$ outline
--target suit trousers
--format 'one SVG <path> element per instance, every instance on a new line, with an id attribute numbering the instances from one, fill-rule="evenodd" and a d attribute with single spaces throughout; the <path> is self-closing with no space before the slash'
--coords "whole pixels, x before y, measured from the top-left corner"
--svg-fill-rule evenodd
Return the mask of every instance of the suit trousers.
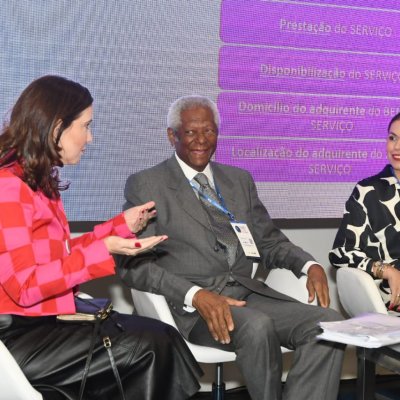
<path id="1" fill-rule="evenodd" d="M 337 400 L 345 345 L 316 340 L 316 335 L 322 331 L 317 324 L 320 321 L 328 321 L 343 320 L 342 316 L 333 310 L 301 303 L 296 300 L 288 301 L 259 295 L 242 286 L 238 285 L 225 288 L 221 294 L 238 299 L 243 299 L 247 302 L 245 307 L 231 307 L 235 329 L 231 333 L 231 343 L 227 345 L 220 344 L 212 338 L 203 319 L 199 319 L 189 336 L 189 340 L 194 343 L 234 351 L 237 355 L 237 363 L 245 380 L 248 391 L 253 400 Z M 293 362 L 282 392 L 281 378 L 282 374 L 282 360 L 281 345 L 294 351 Z"/>
<path id="2" fill-rule="evenodd" d="M 111 340 L 111 347 L 124 390 L 126 399 L 154 400 L 167 399 L 172 400 L 187 399 L 199 390 L 198 379 L 202 372 L 182 338 L 175 328 L 156 320 L 113 312 L 110 318 L 102 322 L 101 329 L 95 345 L 83 399 L 115 400 L 120 398 L 115 379 L 107 352 L 103 345 L 102 336 L 109 336 Z M 54 388 L 69 395 L 73 399 L 77 399 L 93 330 L 93 324 L 59 322 L 54 316 L 46 317 L 23 317 L 13 316 L 13 325 L 0 333 L 0 337 L 12 354 L 30 382 L 43 393 L 46 400 L 60 397 L 54 395 Z"/>

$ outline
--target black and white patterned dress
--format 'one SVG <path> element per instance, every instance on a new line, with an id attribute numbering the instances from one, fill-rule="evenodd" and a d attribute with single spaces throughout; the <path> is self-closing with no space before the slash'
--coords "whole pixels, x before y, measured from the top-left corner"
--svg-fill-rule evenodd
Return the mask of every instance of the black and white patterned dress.
<path id="1" fill-rule="evenodd" d="M 400 185 L 398 180 L 392 172 L 392 166 L 388 165 L 378 174 L 358 182 L 345 206 L 345 211 L 331 251 L 329 255 L 330 262 L 336 267 L 355 267 L 370 273 L 374 261 L 381 261 L 392 264 L 400 270 Z"/>

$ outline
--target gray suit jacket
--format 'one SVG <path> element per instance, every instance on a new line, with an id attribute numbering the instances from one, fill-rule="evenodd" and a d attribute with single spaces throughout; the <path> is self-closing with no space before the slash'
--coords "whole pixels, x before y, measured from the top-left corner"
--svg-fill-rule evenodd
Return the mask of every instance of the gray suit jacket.
<path id="1" fill-rule="evenodd" d="M 208 223 L 207 215 L 176 160 L 173 157 L 149 169 L 131 175 L 126 182 L 124 209 L 152 200 L 156 202 L 157 216 L 140 236 L 146 236 L 166 234 L 170 238 L 158 246 L 154 252 L 135 257 L 117 256 L 119 274 L 129 286 L 141 290 L 161 294 L 165 296 L 180 330 L 186 338 L 199 316 L 197 311 L 192 313 L 184 311 L 184 299 L 187 292 L 194 284 L 218 293 L 222 291 L 229 277 L 229 267 L 222 250 L 217 246 L 216 239 Z M 312 256 L 293 244 L 274 225 L 258 197 L 253 179 L 248 172 L 241 169 L 212 162 L 211 166 L 216 184 L 225 202 L 226 206 L 235 216 L 237 221 L 244 222 L 248 224 L 261 256 L 260 264 L 268 269 L 279 267 L 290 269 L 297 276 L 301 276 L 301 269 L 307 261 L 313 260 Z M 248 288 L 263 295 L 283 299 L 291 299 L 268 287 L 262 282 L 251 278 L 254 260 L 248 259 L 240 249 L 235 263 L 232 267 L 232 273 L 235 279 Z"/>

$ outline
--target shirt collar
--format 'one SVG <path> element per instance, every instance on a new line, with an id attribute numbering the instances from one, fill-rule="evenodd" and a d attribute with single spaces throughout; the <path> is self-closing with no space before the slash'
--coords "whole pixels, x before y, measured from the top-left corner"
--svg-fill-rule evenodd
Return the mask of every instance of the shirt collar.
<path id="1" fill-rule="evenodd" d="M 195 176 L 200 172 L 192 168 L 179 158 L 175 151 L 175 156 L 177 161 L 181 168 L 186 178 L 190 181 L 192 181 Z M 212 187 L 215 187 L 214 182 L 213 175 L 210 164 L 209 162 L 203 171 L 202 171 L 207 177 Z"/>
<path id="2" fill-rule="evenodd" d="M 389 168 L 390 174 L 386 179 L 390 185 L 399 185 L 400 183 L 399 179 L 398 179 L 392 166 L 390 165 L 388 165 L 387 168 Z M 381 178 L 384 179 L 385 179 L 385 177 Z"/>

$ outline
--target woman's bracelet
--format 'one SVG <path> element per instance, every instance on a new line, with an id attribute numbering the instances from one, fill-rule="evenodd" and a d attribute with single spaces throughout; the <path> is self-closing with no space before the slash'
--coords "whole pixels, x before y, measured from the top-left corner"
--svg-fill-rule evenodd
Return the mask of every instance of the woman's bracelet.
<path id="1" fill-rule="evenodd" d="M 372 272 L 375 278 L 379 279 L 383 279 L 383 274 L 387 267 L 388 268 L 393 268 L 394 266 L 390 264 L 385 264 L 381 261 L 377 261 L 373 263 L 373 265 Z"/>

